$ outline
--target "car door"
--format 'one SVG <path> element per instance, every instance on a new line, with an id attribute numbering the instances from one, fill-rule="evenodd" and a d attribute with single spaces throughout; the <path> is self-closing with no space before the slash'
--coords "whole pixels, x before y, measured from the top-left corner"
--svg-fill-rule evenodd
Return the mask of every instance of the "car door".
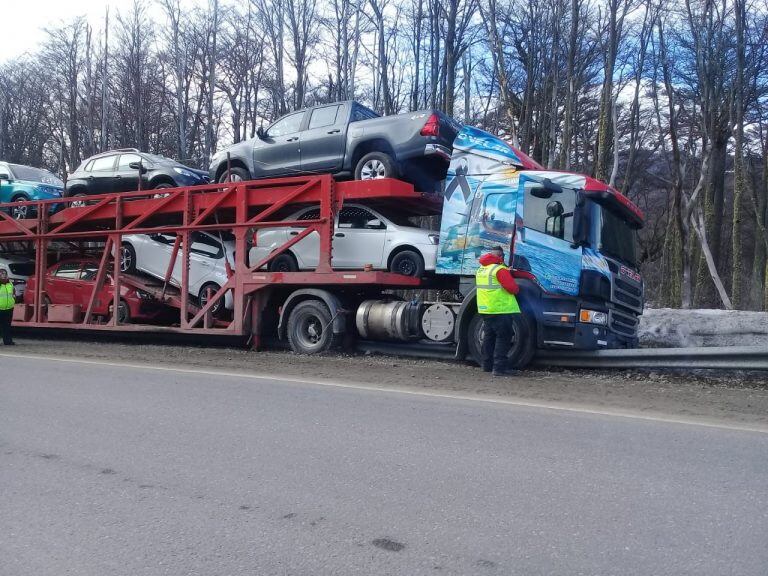
<path id="1" fill-rule="evenodd" d="M 9 166 L 5 163 L 0 162 L 0 203 L 7 203 L 11 201 L 13 189 L 12 181 L 13 175 Z"/>
<path id="2" fill-rule="evenodd" d="M 329 171 L 334 172 L 341 169 L 344 157 L 346 141 L 346 131 L 348 112 L 347 106 L 340 104 L 336 104 L 312 109 L 308 112 L 309 118 L 307 129 L 301 132 L 301 167 L 303 172 Z"/>
<path id="3" fill-rule="evenodd" d="M 301 173 L 301 147 L 300 132 L 305 112 L 301 111 L 281 118 L 268 129 L 262 138 L 256 140 L 254 146 L 254 160 L 255 176 L 259 177 L 285 175 Z"/>
<path id="4" fill-rule="evenodd" d="M 53 274 L 46 279 L 46 292 L 52 304 L 70 304 L 79 303 L 80 281 L 80 276 L 81 262 L 62 262 L 53 272 Z"/>
<path id="5" fill-rule="evenodd" d="M 189 292 L 196 296 L 205 283 L 211 281 L 221 285 L 226 281 L 226 274 L 224 260 L 224 251 L 220 242 L 207 233 L 193 232 L 190 236 L 191 241 L 190 250 L 189 283 Z"/>
<path id="6" fill-rule="evenodd" d="M 95 262 L 84 262 L 80 270 L 79 280 L 76 292 L 74 296 L 74 303 L 81 305 L 84 312 L 87 309 L 94 287 L 99 268 L 99 264 Z M 99 315 L 107 314 L 113 292 L 111 288 L 111 277 L 108 275 L 107 279 L 95 299 L 93 313 Z"/>
<path id="7" fill-rule="evenodd" d="M 129 166 L 130 163 L 137 162 L 142 162 L 145 167 L 149 163 L 138 154 L 134 153 L 122 153 L 119 157 L 115 171 L 114 180 L 114 192 L 130 192 L 139 190 L 139 171 Z M 142 178 L 144 184 L 146 184 L 146 177 Z"/>
<path id="8" fill-rule="evenodd" d="M 86 180 L 89 194 L 106 194 L 114 191 L 114 186 L 115 166 L 117 155 L 113 154 L 96 158 L 86 166 L 86 175 L 84 179 Z"/>
<path id="9" fill-rule="evenodd" d="M 161 279 L 164 279 L 171 259 L 176 238 L 176 234 L 170 233 L 154 234 L 146 235 L 142 242 L 134 245 L 137 255 L 137 269 Z M 173 272 L 171 278 L 174 283 L 180 284 L 181 280 L 181 267 L 182 253 L 180 248 L 174 264 Z"/>
<path id="10" fill-rule="evenodd" d="M 319 262 L 319 252 L 320 238 L 318 232 L 312 232 L 292 247 L 291 250 L 297 259 L 298 264 L 300 269 L 312 269 L 316 268 Z M 291 218 L 299 221 L 312 220 L 320 219 L 320 208 L 313 207 L 304 210 Z M 301 227 L 286 228 L 287 233 L 283 241 L 276 245 L 275 248 L 294 237 L 300 234 L 305 228 Z"/>
<path id="11" fill-rule="evenodd" d="M 333 268 L 363 268 L 367 263 L 376 268 L 383 268 L 382 257 L 386 240 L 387 226 L 380 217 L 368 209 L 361 206 L 352 205 L 343 208 L 339 211 L 338 222 L 333 239 Z"/>

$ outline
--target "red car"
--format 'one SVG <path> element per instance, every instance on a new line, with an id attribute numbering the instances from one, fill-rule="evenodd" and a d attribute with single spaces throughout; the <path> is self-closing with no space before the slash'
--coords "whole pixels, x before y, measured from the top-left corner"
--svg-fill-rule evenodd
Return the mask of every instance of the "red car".
<path id="1" fill-rule="evenodd" d="M 88 259 L 67 259 L 52 266 L 46 271 L 45 294 L 43 300 L 45 304 L 79 304 L 85 313 L 94 287 L 99 265 L 97 261 Z M 132 322 L 151 321 L 155 319 L 168 309 L 150 294 L 140 289 L 121 282 L 120 291 L 121 300 L 118 310 L 118 321 L 123 324 Z M 104 284 L 98 293 L 94 302 L 93 314 L 97 316 L 110 317 L 114 293 L 111 275 L 108 274 Z M 30 276 L 24 296 L 24 303 L 33 304 L 37 278 Z"/>

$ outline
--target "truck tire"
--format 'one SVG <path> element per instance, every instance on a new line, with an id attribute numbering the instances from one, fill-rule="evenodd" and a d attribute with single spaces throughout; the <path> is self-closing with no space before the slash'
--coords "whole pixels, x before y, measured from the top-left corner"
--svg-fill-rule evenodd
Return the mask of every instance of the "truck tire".
<path id="1" fill-rule="evenodd" d="M 425 267 L 423 257 L 417 252 L 413 250 L 403 250 L 395 255 L 391 260 L 389 267 L 390 272 L 412 277 L 420 278 L 423 276 Z"/>
<path id="2" fill-rule="evenodd" d="M 388 154 L 384 152 L 370 152 L 362 157 L 358 162 L 355 171 L 355 180 L 367 180 L 385 178 L 398 178 L 398 173 L 397 166 L 393 158 Z"/>
<path id="3" fill-rule="evenodd" d="M 299 303 L 291 310 L 287 327 L 287 336 L 291 349 L 297 354 L 314 354 L 329 351 L 338 345 L 340 337 L 333 333 L 332 318 L 328 307 L 323 303 L 317 300 L 306 300 Z"/>
<path id="4" fill-rule="evenodd" d="M 529 319 L 524 312 L 514 315 L 513 328 L 515 335 L 512 346 L 508 354 L 508 368 L 513 369 L 523 369 L 530 363 L 535 352 L 535 335 Z M 473 361 L 482 366 L 482 315 L 476 313 L 470 321 L 467 331 L 468 347 L 469 353 Z"/>
<path id="5" fill-rule="evenodd" d="M 219 179 L 219 183 L 225 183 L 230 181 L 230 173 L 231 175 L 231 181 L 234 182 L 247 181 L 252 179 L 250 174 L 248 170 L 244 168 L 238 167 L 232 167 L 229 172 L 225 170 L 222 174 Z"/>

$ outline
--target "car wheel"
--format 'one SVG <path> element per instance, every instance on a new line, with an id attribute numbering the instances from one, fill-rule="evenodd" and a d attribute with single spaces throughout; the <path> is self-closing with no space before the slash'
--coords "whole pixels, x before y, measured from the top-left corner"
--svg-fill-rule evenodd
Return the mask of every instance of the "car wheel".
<path id="1" fill-rule="evenodd" d="M 298 271 L 299 267 L 295 257 L 289 253 L 284 253 L 279 255 L 271 261 L 268 268 L 270 272 L 293 272 Z"/>
<path id="2" fill-rule="evenodd" d="M 20 220 L 29 218 L 34 216 L 34 207 L 27 205 L 16 205 L 11 207 L 10 212 L 12 217 L 16 220 Z M 26 202 L 30 200 L 22 195 L 17 197 L 13 198 L 12 202 L 17 203 Z"/>
<path id="3" fill-rule="evenodd" d="M 407 276 L 419 278 L 423 276 L 425 267 L 423 258 L 418 252 L 411 250 L 405 250 L 396 254 L 390 262 L 389 271 L 395 273 Z"/>
<path id="4" fill-rule="evenodd" d="M 120 300 L 118 307 L 117 319 L 117 323 L 121 325 L 128 324 L 131 322 L 130 309 L 128 305 L 124 300 Z M 113 310 L 113 305 L 109 305 L 110 316 Z"/>
<path id="5" fill-rule="evenodd" d="M 128 243 L 122 243 L 120 250 L 120 271 L 126 273 L 132 274 L 137 272 L 136 263 L 136 253 L 134 247 Z"/>
<path id="6" fill-rule="evenodd" d="M 509 369 L 523 369 L 530 363 L 535 352 L 535 335 L 531 323 L 524 312 L 513 316 L 513 332 L 512 345 L 507 356 Z M 475 314 L 469 324 L 467 333 L 469 353 L 471 357 L 478 365 L 482 365 L 482 343 L 483 339 L 482 322 L 482 314 Z"/>
<path id="7" fill-rule="evenodd" d="M 201 308 L 207 304 L 208 300 L 208 292 L 210 288 L 211 295 L 215 294 L 220 290 L 220 286 L 214 282 L 209 282 L 202 287 L 198 295 L 198 303 Z M 224 308 L 224 297 L 222 297 L 214 304 L 210 310 L 211 314 L 214 318 L 218 318 L 221 315 Z"/>
<path id="8" fill-rule="evenodd" d="M 175 186 L 171 184 L 163 182 L 156 185 L 151 188 L 154 190 L 160 190 L 174 188 Z M 153 194 L 152 198 L 161 198 L 166 197 L 170 194 L 166 193 Z"/>
<path id="9" fill-rule="evenodd" d="M 78 208 L 87 206 L 87 203 L 85 199 L 87 195 L 83 193 L 79 193 L 72 196 L 73 200 L 69 204 L 70 207 L 74 207 Z"/>
<path id="10" fill-rule="evenodd" d="M 250 174 L 248 170 L 240 167 L 233 167 L 230 171 L 226 171 L 221 175 L 219 179 L 219 183 L 248 181 L 252 179 Z"/>
<path id="11" fill-rule="evenodd" d="M 386 178 L 398 178 L 398 173 L 395 161 L 389 154 L 382 152 L 371 152 L 360 159 L 355 169 L 355 180 L 366 180 Z"/>
<path id="12" fill-rule="evenodd" d="M 316 300 L 308 300 L 299 303 L 291 310 L 288 321 L 287 332 L 288 340 L 292 350 L 300 354 L 314 354 L 328 351 L 338 345 L 340 339 L 333 333 L 331 313 L 325 304 Z"/>

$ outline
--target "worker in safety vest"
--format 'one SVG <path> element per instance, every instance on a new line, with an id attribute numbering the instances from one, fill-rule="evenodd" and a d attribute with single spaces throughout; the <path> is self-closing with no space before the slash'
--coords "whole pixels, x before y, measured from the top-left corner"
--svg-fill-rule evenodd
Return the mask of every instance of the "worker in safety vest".
<path id="1" fill-rule="evenodd" d="M 504 263 L 504 249 L 497 245 L 479 258 L 480 267 L 476 273 L 476 285 L 478 312 L 483 316 L 482 368 L 486 372 L 492 372 L 494 376 L 508 375 L 512 373 L 508 368 L 507 357 L 512 343 L 513 333 L 513 315 L 521 312 L 516 298 L 519 288 L 509 269 Z M 528 335 L 517 335 L 524 338 Z"/>
<path id="2" fill-rule="evenodd" d="M 2 337 L 4 345 L 13 345 L 11 330 L 11 324 L 15 302 L 15 288 L 8 278 L 7 271 L 3 268 L 0 272 L 0 333 Z"/>

